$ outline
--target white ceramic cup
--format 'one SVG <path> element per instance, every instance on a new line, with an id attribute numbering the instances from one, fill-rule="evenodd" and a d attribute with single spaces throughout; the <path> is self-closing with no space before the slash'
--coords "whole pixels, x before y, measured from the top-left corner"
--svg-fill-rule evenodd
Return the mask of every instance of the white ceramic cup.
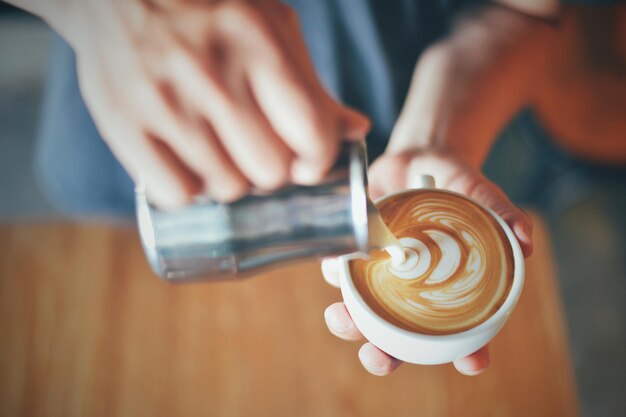
<path id="1" fill-rule="evenodd" d="M 496 219 L 506 234 L 510 242 L 513 254 L 514 268 L 513 282 L 510 291 L 501 307 L 487 320 L 475 327 L 458 333 L 442 335 L 430 335 L 417 333 L 400 328 L 388 322 L 376 314 L 367 304 L 359 294 L 350 275 L 348 263 L 351 259 L 362 258 L 367 256 L 361 252 L 339 257 L 340 285 L 345 305 L 356 326 L 369 341 L 388 354 L 403 361 L 418 364 L 440 364 L 447 363 L 466 356 L 476 351 L 489 342 L 498 332 L 509 318 L 520 296 L 524 280 L 524 258 L 517 239 L 506 223 L 494 212 L 481 204 L 474 202 L 482 207 Z M 434 188 L 433 177 L 425 176 L 416 182 L 423 188 Z M 396 193 L 382 197 L 378 203 L 399 193 Z M 440 192 L 457 194 L 449 191 L 438 190 Z"/>

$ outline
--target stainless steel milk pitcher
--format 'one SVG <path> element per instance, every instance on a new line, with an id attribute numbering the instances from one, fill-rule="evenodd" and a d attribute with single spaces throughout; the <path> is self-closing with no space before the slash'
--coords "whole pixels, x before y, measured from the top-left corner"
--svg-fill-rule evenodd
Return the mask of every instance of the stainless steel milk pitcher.
<path id="1" fill-rule="evenodd" d="M 211 280 L 249 276 L 263 268 L 295 260 L 343 254 L 368 250 L 366 152 L 364 143 L 350 143 L 343 146 L 336 164 L 324 181 L 317 186 L 290 186 L 268 195 L 251 195 L 231 204 L 216 203 L 207 198 L 199 197 L 190 205 L 175 211 L 161 211 L 148 201 L 144 187 L 138 186 L 136 192 L 137 217 L 141 239 L 148 261 L 156 274 L 168 281 Z"/>

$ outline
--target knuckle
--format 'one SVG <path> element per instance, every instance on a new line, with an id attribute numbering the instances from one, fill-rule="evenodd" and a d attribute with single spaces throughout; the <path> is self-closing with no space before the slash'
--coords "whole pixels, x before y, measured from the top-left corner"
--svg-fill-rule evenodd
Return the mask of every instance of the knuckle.
<path id="1" fill-rule="evenodd" d="M 235 40 L 242 48 L 246 49 L 248 54 L 254 58 L 263 57 L 263 61 L 270 63 L 274 62 L 277 65 L 282 62 L 282 55 L 275 29 L 266 15 L 255 6 L 244 2 L 239 2 L 226 6 L 221 12 L 219 20 L 221 27 L 231 40 Z"/>
<path id="2" fill-rule="evenodd" d="M 218 8 L 219 21 L 226 27 L 235 31 L 239 31 L 243 28 L 249 29 L 252 28 L 261 28 L 265 26 L 266 19 L 256 6 L 253 5 L 246 2 L 227 2 Z"/>

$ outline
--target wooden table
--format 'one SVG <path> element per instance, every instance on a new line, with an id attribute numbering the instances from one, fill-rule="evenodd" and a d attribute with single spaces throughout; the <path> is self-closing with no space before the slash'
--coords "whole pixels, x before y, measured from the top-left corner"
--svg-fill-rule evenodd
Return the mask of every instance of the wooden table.
<path id="1" fill-rule="evenodd" d="M 301 264 L 241 282 L 172 285 L 156 280 L 146 264 L 134 229 L 72 224 L 29 224 L 0 226 L 0 416 L 137 416 L 256 416 L 573 416 L 579 413 L 561 306 L 546 231 L 539 221 L 536 225 L 536 253 L 527 263 L 527 284 L 514 315 L 492 344 L 492 367 L 480 377 L 466 377 L 456 373 L 452 366 L 404 366 L 387 378 L 368 375 L 359 365 L 356 355 L 359 345 L 338 340 L 328 333 L 323 322 L 323 308 L 341 297 L 339 291 L 324 284 L 316 263 Z"/>

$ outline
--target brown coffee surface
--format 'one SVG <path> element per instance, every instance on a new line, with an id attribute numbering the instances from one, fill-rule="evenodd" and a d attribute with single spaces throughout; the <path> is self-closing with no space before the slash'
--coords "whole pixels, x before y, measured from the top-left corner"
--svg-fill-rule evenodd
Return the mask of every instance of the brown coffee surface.
<path id="1" fill-rule="evenodd" d="M 514 269 L 512 248 L 506 235 L 497 221 L 487 211 L 470 200 L 459 195 L 440 191 L 426 190 L 412 190 L 387 198 L 377 205 L 383 220 L 407 250 L 407 261 L 401 265 L 393 265 L 387 252 L 383 250 L 372 250 L 369 258 L 349 261 L 349 267 L 352 279 L 360 295 L 374 312 L 390 323 L 407 330 L 419 333 L 436 335 L 457 333 L 479 325 L 495 313 L 504 302 L 512 286 Z"/>

